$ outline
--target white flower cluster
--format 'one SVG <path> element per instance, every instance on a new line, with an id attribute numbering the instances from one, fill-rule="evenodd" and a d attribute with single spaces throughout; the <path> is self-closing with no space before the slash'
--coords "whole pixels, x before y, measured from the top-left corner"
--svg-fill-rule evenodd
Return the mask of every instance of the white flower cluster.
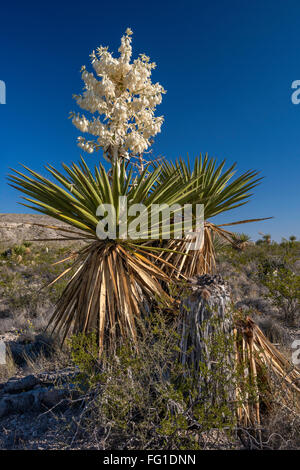
<path id="1" fill-rule="evenodd" d="M 125 158 L 142 153 L 147 150 L 155 135 L 160 132 L 163 121 L 163 116 L 155 117 L 154 113 L 157 105 L 162 102 L 162 94 L 167 92 L 159 83 L 152 84 L 151 79 L 152 70 L 156 67 L 156 63 L 151 63 L 149 57 L 143 54 L 131 63 L 132 49 L 132 31 L 128 28 L 125 35 L 121 38 L 120 55 L 119 59 L 113 58 L 107 47 L 100 47 L 91 54 L 92 64 L 96 74 L 100 79 L 96 78 L 94 74 L 87 71 L 85 66 L 82 67 L 82 76 L 85 86 L 83 94 L 74 96 L 78 105 L 83 109 L 99 116 L 89 119 L 82 115 L 71 113 L 72 122 L 80 131 L 93 135 L 97 139 L 88 141 L 83 137 L 78 137 L 78 145 L 89 153 L 102 147 L 107 159 L 112 162 L 121 157 Z"/>

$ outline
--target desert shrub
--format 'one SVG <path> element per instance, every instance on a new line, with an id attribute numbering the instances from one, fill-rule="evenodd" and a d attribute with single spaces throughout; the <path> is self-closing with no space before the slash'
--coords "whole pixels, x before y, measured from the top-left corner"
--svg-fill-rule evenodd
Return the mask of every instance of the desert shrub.
<path id="1" fill-rule="evenodd" d="M 299 406 L 298 410 L 292 403 L 290 407 L 283 405 L 279 400 L 264 423 L 264 438 L 267 443 L 265 447 L 276 450 L 300 450 L 300 419 Z"/>
<path id="2" fill-rule="evenodd" d="M 10 259 L 10 258 L 15 261 L 17 257 L 22 257 L 31 253 L 30 246 L 31 248 L 32 243 L 28 242 L 24 242 L 24 243 L 18 245 L 18 244 L 13 245 L 12 247 L 5 250 L 0 253 L 0 258 L 5 259 Z"/>
<path id="3" fill-rule="evenodd" d="M 89 440 L 93 435 L 94 447 L 102 449 L 106 448 L 123 449 L 199 449 L 198 436 L 202 433 L 213 429 L 224 430 L 230 435 L 235 425 L 235 411 L 228 397 L 224 396 L 215 404 L 211 398 L 210 390 L 204 387 L 201 391 L 199 381 L 195 380 L 195 371 L 182 366 L 178 359 L 180 342 L 176 322 L 169 322 L 162 314 L 155 312 L 146 322 L 147 334 L 139 341 L 138 352 L 130 343 L 122 342 L 113 357 L 106 356 L 99 361 L 96 337 L 93 333 L 87 336 L 80 335 L 72 338 L 70 344 L 73 361 L 79 367 L 78 386 L 87 393 L 93 393 L 81 419 L 81 431 Z M 207 368 L 204 362 L 200 364 L 201 376 L 214 388 L 219 381 L 228 380 L 219 373 L 217 360 L 215 366 L 211 371 Z M 217 353 L 219 337 L 213 344 L 215 358 Z M 219 353 L 219 361 L 224 352 L 220 345 Z"/>
<path id="4" fill-rule="evenodd" d="M 290 403 L 290 407 L 286 408 L 282 384 L 276 378 L 272 378 L 266 370 L 259 370 L 256 386 L 251 378 L 245 380 L 245 371 L 246 363 L 241 363 L 236 371 L 232 371 L 231 377 L 224 375 L 224 368 L 217 365 L 222 362 L 221 356 L 229 352 L 224 350 L 225 340 L 216 335 L 211 346 L 215 359 L 213 368 L 209 370 L 204 363 L 200 363 L 199 371 L 201 382 L 195 380 L 195 369 L 180 366 L 176 359 L 180 353 L 178 332 L 176 324 L 171 324 L 164 318 L 155 314 L 147 324 L 147 338 L 139 343 L 139 351 L 134 350 L 129 343 L 120 344 L 113 357 L 105 357 L 100 361 L 98 355 L 98 346 L 95 334 L 74 336 L 70 341 L 72 359 L 80 372 L 77 376 L 77 385 L 86 398 L 82 414 L 77 419 L 76 427 L 72 429 L 72 446 L 77 439 L 81 448 L 88 442 L 90 447 L 100 449 L 180 449 L 201 449 L 205 438 L 213 433 L 223 433 L 232 449 L 237 445 L 236 436 L 239 436 L 244 446 L 248 448 L 295 448 L 298 444 L 299 414 L 295 403 Z M 257 400 L 257 386 L 261 402 L 261 424 L 257 429 L 254 425 L 250 428 L 241 427 L 236 421 L 236 406 L 246 402 L 252 406 Z M 229 382 L 240 387 L 240 398 L 238 402 L 232 402 L 227 394 L 222 395 L 222 385 Z M 264 409 L 267 402 L 269 409 Z M 217 401 L 211 398 L 217 396 Z M 280 421 L 284 415 L 285 421 Z"/>
<path id="5" fill-rule="evenodd" d="M 288 241 L 288 242 L 279 244 L 274 242 L 270 244 L 264 243 L 266 242 L 255 244 L 250 243 L 241 251 L 237 251 L 228 244 L 218 249 L 218 257 L 219 261 L 230 261 L 235 267 L 244 266 L 249 263 L 254 261 L 258 266 L 268 262 L 276 264 L 284 264 L 288 263 L 290 265 L 294 263 L 299 258 L 300 246 L 300 242 L 295 241 L 293 242 Z"/>
<path id="6" fill-rule="evenodd" d="M 266 296 L 274 306 L 278 308 L 284 315 L 284 319 L 290 324 L 294 324 L 296 319 L 299 314 L 300 302 L 300 275 L 288 268 L 282 267 L 269 273 L 263 277 L 261 282 L 268 290 Z"/>
<path id="7" fill-rule="evenodd" d="M 53 265 L 58 256 L 64 257 L 66 252 L 70 252 L 71 247 L 62 247 L 58 249 L 51 249 L 47 251 L 39 246 L 29 247 L 30 243 L 25 242 L 23 245 L 18 245 L 8 249 L 0 255 L 0 294 L 13 314 L 18 311 L 23 310 L 31 316 L 34 316 L 39 308 L 46 304 L 55 303 L 62 293 L 67 283 L 68 275 L 54 284 L 48 289 L 42 289 L 71 264 L 66 262 L 57 265 Z"/>
<path id="8" fill-rule="evenodd" d="M 229 262 L 234 269 L 238 272 L 243 272 L 246 266 L 253 263 L 257 266 L 261 263 L 266 259 L 266 250 L 271 250 L 271 246 L 264 247 L 250 244 L 244 246 L 243 250 L 237 250 L 232 247 L 228 245 L 218 252 L 218 262 Z"/>
<path id="9" fill-rule="evenodd" d="M 283 261 L 283 260 L 271 258 L 271 257 L 267 258 L 267 257 L 259 260 L 258 269 L 257 273 L 259 280 L 265 280 L 266 276 L 273 275 L 275 272 L 276 274 L 279 269 L 283 269 L 286 267 L 284 262 Z"/>

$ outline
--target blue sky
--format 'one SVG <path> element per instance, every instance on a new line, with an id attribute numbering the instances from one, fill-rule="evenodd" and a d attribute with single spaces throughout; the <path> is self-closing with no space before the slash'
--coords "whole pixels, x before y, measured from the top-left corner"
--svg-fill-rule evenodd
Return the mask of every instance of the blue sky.
<path id="1" fill-rule="evenodd" d="M 56 166 L 78 160 L 81 151 L 76 145 L 76 138 L 79 134 L 68 119 L 69 110 L 79 111 L 71 95 L 81 91 L 80 67 L 84 64 L 89 65 L 89 53 L 99 45 L 108 45 L 116 54 L 122 34 L 128 26 L 133 30 L 133 54 L 145 53 L 158 64 L 152 79 L 159 82 L 168 90 L 157 112 L 165 116 L 165 122 L 153 148 L 154 155 L 163 155 L 170 160 L 188 153 L 193 157 L 201 152 L 227 160 L 228 165 L 236 161 L 239 172 L 256 168 L 265 178 L 248 204 L 217 219 L 218 223 L 250 218 L 274 216 L 273 220 L 236 227 L 235 230 L 245 231 L 257 240 L 259 231 L 270 233 L 275 240 L 292 235 L 300 236 L 299 204 L 300 168 L 300 106 L 291 103 L 292 82 L 300 78 L 300 4 L 298 0 L 272 0 L 150 1 L 98 1 L 73 2 L 55 0 L 46 3 L 26 2 L 7 2 L 0 7 L 0 80 L 5 81 L 7 89 L 7 103 L 0 106 L 0 212 L 25 212 L 17 203 L 21 195 L 5 183 L 9 167 L 17 168 L 20 161 L 41 173 L 46 162 Z M 85 157 L 93 165 L 98 159 L 95 155 Z"/>

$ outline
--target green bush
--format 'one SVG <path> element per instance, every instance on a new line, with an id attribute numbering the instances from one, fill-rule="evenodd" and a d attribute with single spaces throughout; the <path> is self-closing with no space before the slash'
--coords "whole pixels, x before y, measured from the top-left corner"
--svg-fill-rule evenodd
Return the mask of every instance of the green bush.
<path id="1" fill-rule="evenodd" d="M 269 298 L 273 305 L 283 312 L 285 320 L 290 324 L 294 324 L 299 313 L 300 305 L 300 275 L 285 267 L 283 267 L 268 273 L 263 277 L 262 282 L 268 290 L 266 297 Z"/>
<path id="2" fill-rule="evenodd" d="M 138 351 L 132 348 L 132 344 L 126 343 L 120 344 L 113 356 L 106 356 L 99 360 L 97 343 L 95 334 L 87 336 L 80 335 L 72 338 L 70 342 L 73 361 L 79 367 L 78 386 L 82 389 L 91 393 L 93 397 L 81 423 L 86 436 L 93 435 L 98 441 L 98 448 L 131 449 L 199 449 L 198 435 L 211 429 L 231 431 L 235 424 L 235 409 L 225 395 L 217 404 L 211 400 L 210 392 L 197 381 L 195 371 L 182 366 L 178 359 L 180 339 L 178 335 L 176 322 L 171 322 L 160 313 L 156 313 L 146 320 L 146 335 L 139 342 Z M 204 362 L 200 365 L 201 375 L 214 387 L 218 381 L 218 389 L 223 378 L 218 369 L 217 365 L 209 371 Z M 218 350 L 220 364 L 224 353 L 222 347 Z M 216 356 L 217 341 L 213 345 L 215 358 Z"/>

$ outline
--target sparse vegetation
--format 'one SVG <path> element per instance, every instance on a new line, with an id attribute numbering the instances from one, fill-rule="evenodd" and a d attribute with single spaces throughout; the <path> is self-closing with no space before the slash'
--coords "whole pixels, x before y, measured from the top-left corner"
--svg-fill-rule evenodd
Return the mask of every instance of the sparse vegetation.
<path id="1" fill-rule="evenodd" d="M 225 269 L 225 276 L 232 285 L 235 296 L 237 301 L 247 303 L 247 298 L 253 297 L 253 314 L 258 313 L 271 317 L 282 325 L 286 325 L 288 323 L 297 325 L 297 319 L 299 315 L 299 280 L 300 268 L 299 264 L 300 254 L 300 243 L 296 241 L 288 241 L 284 243 L 274 243 L 268 244 L 264 243 L 256 245 L 252 244 L 248 245 L 244 251 L 238 251 L 234 250 L 228 245 L 219 250 L 219 267 Z M 227 273 L 226 269 L 232 273 Z"/>
<path id="2" fill-rule="evenodd" d="M 84 439 L 93 439 L 93 445 L 100 449 L 110 448 L 121 449 L 201 449 L 200 439 L 203 434 L 213 430 L 227 434 L 229 448 L 237 445 L 234 438 L 235 410 L 227 396 L 217 403 L 212 402 L 209 389 L 205 388 L 199 397 L 199 384 L 194 378 L 198 376 L 193 370 L 182 366 L 178 360 L 179 354 L 179 336 L 177 332 L 176 322 L 166 321 L 165 315 L 157 312 L 147 319 L 147 333 L 139 345 L 138 353 L 130 343 L 120 344 L 114 356 L 106 356 L 103 361 L 99 359 L 96 336 L 92 334 L 88 336 L 80 335 L 72 338 L 71 343 L 72 358 L 82 373 L 78 376 L 79 384 L 85 391 L 94 390 L 93 396 L 80 419 L 79 430 Z M 222 387 L 221 383 L 227 380 L 221 373 L 223 352 L 223 340 L 218 336 L 212 350 L 216 361 L 219 365 L 210 370 L 201 362 L 201 376 L 214 387 L 217 380 L 219 391 Z M 229 444 L 231 435 L 233 442 Z"/>
<path id="3" fill-rule="evenodd" d="M 65 265 L 50 266 L 59 257 L 65 258 L 75 247 L 48 247 L 32 245 L 29 252 L 25 254 L 21 263 L 17 262 L 17 252 L 11 256 L 2 255 L 0 261 L 1 318 L 0 335 L 7 334 L 12 335 L 12 348 L 7 366 L 0 369 L 2 382 L 25 370 L 31 373 L 67 367 L 80 370 L 75 382 L 83 394 L 90 394 L 90 405 L 85 408 L 83 413 L 72 412 L 75 420 L 72 425 L 62 417 L 57 439 L 65 442 L 59 444 L 63 448 L 89 446 L 96 448 L 229 448 L 234 449 L 242 447 L 255 448 L 255 433 L 250 429 L 241 431 L 235 425 L 233 416 L 228 408 L 206 408 L 203 403 L 198 408 L 193 405 L 193 387 L 189 377 L 180 382 L 182 371 L 174 362 L 174 345 L 178 339 L 176 329 L 172 328 L 166 318 L 158 315 L 149 322 L 149 332 L 141 343 L 140 356 L 127 344 L 119 345 L 114 357 L 107 356 L 106 368 L 100 366 L 95 335 L 73 337 L 70 351 L 65 348 L 62 354 L 58 349 L 50 347 L 48 358 L 43 347 L 38 354 L 33 354 L 33 345 L 48 342 L 47 338 L 40 338 L 59 293 L 51 288 L 38 290 L 65 269 Z M 264 281 L 283 265 L 297 275 L 299 268 L 298 264 L 299 242 L 285 244 L 256 245 L 251 243 L 242 250 L 216 243 L 218 258 L 218 269 L 227 279 L 234 294 L 236 307 L 253 317 L 270 340 L 274 343 L 289 357 L 291 352 L 291 342 L 298 330 L 288 325 L 282 306 L 273 304 Z M 289 411 L 280 402 L 280 384 L 278 384 L 273 411 L 263 423 L 262 438 L 266 448 L 299 448 L 297 433 L 300 419 L 293 405 Z M 19 355 L 26 347 L 29 352 L 22 363 Z M 65 281 L 61 280 L 56 285 L 63 289 Z M 283 426 L 282 415 L 286 421 Z"/>
<path id="4" fill-rule="evenodd" d="M 291 325 L 295 325 L 300 313 L 300 275 L 295 273 L 291 269 L 282 267 L 266 275 L 262 281 L 265 286 L 268 290 L 266 296 L 270 299 L 272 304 L 282 312 L 286 321 Z"/>

